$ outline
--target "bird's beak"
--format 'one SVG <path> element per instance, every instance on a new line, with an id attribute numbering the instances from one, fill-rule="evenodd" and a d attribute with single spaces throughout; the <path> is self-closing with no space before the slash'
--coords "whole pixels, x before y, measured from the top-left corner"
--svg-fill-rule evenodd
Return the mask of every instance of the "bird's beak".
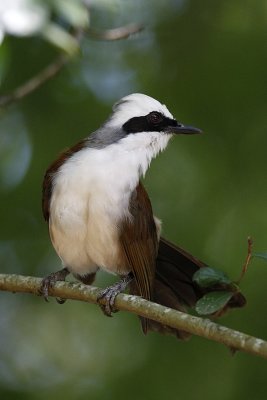
<path id="1" fill-rule="evenodd" d="M 174 134 L 199 134 L 203 132 L 199 129 L 191 126 L 186 126 L 179 123 L 175 126 L 169 126 L 166 130 L 166 132 Z"/>

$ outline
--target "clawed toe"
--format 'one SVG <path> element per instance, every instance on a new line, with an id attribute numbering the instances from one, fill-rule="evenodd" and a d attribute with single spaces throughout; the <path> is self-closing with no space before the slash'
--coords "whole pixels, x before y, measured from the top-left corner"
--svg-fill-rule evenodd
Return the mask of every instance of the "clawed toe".
<path id="1" fill-rule="evenodd" d="M 50 278 L 50 275 L 46 277 L 42 280 L 40 291 L 39 289 L 39 294 L 45 298 L 43 299 L 47 302 L 49 302 L 48 298 L 49 294 L 49 289 L 52 285 Z"/>
<path id="2" fill-rule="evenodd" d="M 108 304 L 102 305 L 104 304 L 99 304 L 100 308 L 105 316 L 110 317 L 112 317 L 112 312 L 113 312 L 115 311 L 111 310 L 110 306 Z"/>
<path id="3" fill-rule="evenodd" d="M 112 313 L 116 311 L 114 308 L 115 301 L 116 297 L 119 292 L 117 292 L 112 286 L 107 288 L 100 293 L 97 298 L 97 301 L 100 306 L 101 309 L 106 316 L 112 317 Z M 104 304 L 99 303 L 101 299 L 105 299 L 106 303 Z"/>
<path id="4" fill-rule="evenodd" d="M 46 302 L 48 302 L 49 293 L 49 289 L 53 287 L 54 284 L 58 281 L 65 281 L 66 276 L 70 273 L 69 272 L 66 267 L 58 272 L 52 273 L 43 279 L 41 285 L 39 292 L 41 296 L 43 296 Z M 59 304 L 63 304 L 66 300 L 64 299 L 58 298 L 56 299 Z"/>
<path id="5" fill-rule="evenodd" d="M 100 293 L 97 298 L 97 301 L 100 306 L 100 307 L 105 315 L 111 317 L 113 313 L 118 311 L 115 307 L 115 301 L 118 294 L 125 290 L 127 286 L 131 281 L 133 278 L 132 274 L 130 273 L 120 281 L 115 284 L 112 286 L 108 287 L 102 291 Z M 105 304 L 100 303 L 101 299 L 105 299 Z"/>

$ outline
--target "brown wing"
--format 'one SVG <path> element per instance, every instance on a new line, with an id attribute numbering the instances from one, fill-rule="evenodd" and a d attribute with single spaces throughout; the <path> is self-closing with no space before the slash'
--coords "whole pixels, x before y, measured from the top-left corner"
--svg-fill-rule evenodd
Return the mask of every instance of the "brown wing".
<path id="1" fill-rule="evenodd" d="M 158 242 L 156 228 L 153 216 L 151 204 L 148 196 L 144 188 L 141 183 L 139 183 L 130 200 L 130 205 L 129 210 L 133 218 L 125 220 L 122 227 L 120 239 L 123 253 L 128 265 L 133 273 L 135 278 L 135 290 L 132 285 L 132 291 L 146 299 L 151 300 L 153 295 L 153 287 L 155 272 L 155 263 L 158 250 Z M 146 328 L 143 323 L 144 332 Z"/>
<path id="2" fill-rule="evenodd" d="M 50 208 L 50 202 L 52 194 L 53 177 L 61 166 L 75 153 L 81 150 L 85 146 L 86 138 L 72 147 L 62 152 L 56 160 L 50 165 L 45 174 L 43 182 L 42 201 L 42 209 L 44 218 L 47 222 L 49 220 Z"/>
<path id="3" fill-rule="evenodd" d="M 181 248 L 160 237 L 159 249 L 156 264 L 156 271 L 155 282 L 159 281 L 171 290 L 178 300 L 185 306 L 192 308 L 194 308 L 197 301 L 205 294 L 214 291 L 222 291 L 227 289 L 224 284 L 217 284 L 210 287 L 204 288 L 199 287 L 193 280 L 193 276 L 195 272 L 204 267 L 207 267 L 208 265 L 199 260 Z M 246 304 L 246 300 L 241 292 L 237 292 L 233 296 L 220 315 L 222 315 L 227 309 L 242 307 Z"/>

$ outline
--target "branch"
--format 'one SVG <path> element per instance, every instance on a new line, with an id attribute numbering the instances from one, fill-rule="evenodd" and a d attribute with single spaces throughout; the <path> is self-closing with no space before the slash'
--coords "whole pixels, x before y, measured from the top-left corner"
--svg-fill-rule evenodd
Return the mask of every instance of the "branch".
<path id="1" fill-rule="evenodd" d="M 17 88 L 12 92 L 8 94 L 0 96 L 0 107 L 6 107 L 15 102 L 27 96 L 36 90 L 49 80 L 56 76 L 66 64 L 70 61 L 71 57 L 65 54 L 62 54 L 55 59 L 47 66 L 33 77 Z M 87 31 L 88 35 L 97 40 L 106 40 L 111 41 L 124 39 L 140 31 L 144 28 L 138 24 L 130 24 L 128 25 L 113 29 L 100 31 L 90 28 Z M 77 40 L 77 44 L 79 44 L 85 32 L 81 29 L 77 29 L 73 34 L 73 38 Z"/>
<path id="2" fill-rule="evenodd" d="M 0 107 L 5 107 L 25 97 L 33 92 L 45 83 L 56 75 L 65 65 L 69 61 L 70 57 L 66 55 L 61 55 L 58 57 L 46 67 L 42 70 L 36 75 L 10 93 L 9 94 L 0 96 Z"/>
<path id="3" fill-rule="evenodd" d="M 237 282 L 238 286 L 239 285 L 247 272 L 249 264 L 253 255 L 252 253 L 253 241 L 251 237 L 249 236 L 247 240 L 248 241 L 248 245 L 247 256 L 244 264 L 242 268 L 241 274 Z"/>
<path id="4" fill-rule="evenodd" d="M 124 39 L 128 38 L 128 37 L 141 31 L 144 29 L 142 25 L 133 23 L 128 25 L 119 27 L 118 28 L 103 30 L 98 30 L 91 28 L 88 29 L 88 32 L 89 36 L 96 40 L 107 41 L 121 40 Z"/>
<path id="5" fill-rule="evenodd" d="M 116 297 L 116 308 L 124 311 L 128 311 L 159 322 L 177 329 L 183 330 L 195 335 L 201 336 L 210 340 L 222 343 L 234 350 L 239 350 L 256 355 L 260 356 L 267 359 L 267 342 L 262 340 L 217 324 L 207 319 L 204 319 L 171 309 L 158 304 L 147 301 L 137 296 L 121 294 Z M 50 295 L 54 297 L 58 297 L 66 299 L 78 300 L 96 304 L 98 295 L 101 289 L 79 283 L 57 282 L 54 287 L 50 289 Z M 42 280 L 41 278 L 30 277 L 17 275 L 0 274 L 0 290 L 4 291 L 29 293 L 39 295 L 39 291 Z"/>

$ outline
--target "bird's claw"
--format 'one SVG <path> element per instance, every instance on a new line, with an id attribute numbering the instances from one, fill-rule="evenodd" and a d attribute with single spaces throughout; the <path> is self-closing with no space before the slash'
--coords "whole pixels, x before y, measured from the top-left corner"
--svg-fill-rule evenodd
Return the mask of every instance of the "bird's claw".
<path id="1" fill-rule="evenodd" d="M 46 302 L 49 302 L 48 298 L 49 296 L 49 289 L 52 288 L 57 281 L 65 281 L 65 279 L 69 272 L 66 268 L 51 274 L 44 278 L 43 278 L 39 292 L 44 298 Z M 59 298 L 56 298 L 56 300 L 59 304 L 63 304 L 67 300 Z"/>
<path id="2" fill-rule="evenodd" d="M 49 302 L 48 298 L 49 294 L 49 288 L 52 287 L 53 283 L 54 283 L 52 277 L 50 276 L 54 274 L 52 274 L 42 279 L 41 288 L 40 286 L 39 294 L 43 296 L 45 301 L 48 302 Z"/>
<path id="3" fill-rule="evenodd" d="M 111 317 L 112 317 L 112 313 L 118 311 L 114 308 L 116 296 L 121 292 L 114 286 L 107 287 L 107 288 L 101 291 L 97 298 L 97 301 L 100 306 L 101 309 L 106 316 Z M 105 298 L 105 304 L 99 303 L 100 299 L 101 300 Z"/>
<path id="4" fill-rule="evenodd" d="M 97 301 L 100 306 L 100 307 L 105 315 L 111 317 L 113 312 L 114 313 L 118 311 L 115 307 L 115 302 L 117 295 L 124 291 L 133 278 L 131 273 L 125 277 L 120 281 L 113 285 L 108 287 L 100 292 L 100 293 L 97 298 Z M 103 299 L 105 299 L 105 304 L 99 301 Z"/>

